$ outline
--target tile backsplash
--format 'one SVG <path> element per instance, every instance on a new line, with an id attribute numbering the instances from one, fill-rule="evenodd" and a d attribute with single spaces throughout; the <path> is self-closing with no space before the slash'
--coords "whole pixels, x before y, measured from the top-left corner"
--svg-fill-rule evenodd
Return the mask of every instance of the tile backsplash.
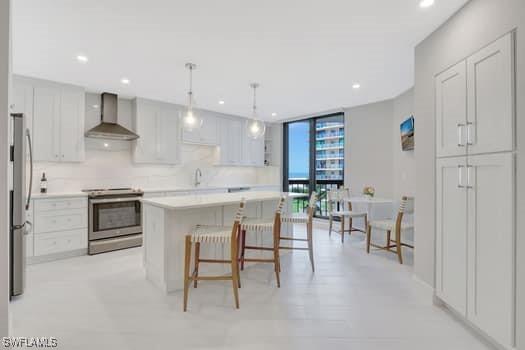
<path id="1" fill-rule="evenodd" d="M 73 192 L 88 188 L 123 187 L 136 187 L 148 189 L 189 187 L 193 186 L 195 168 L 200 168 L 202 172 L 201 186 L 233 186 L 247 184 L 265 184 L 278 185 L 280 181 L 280 172 L 278 167 L 266 167 L 262 168 L 248 167 L 231 167 L 215 166 L 218 154 L 216 147 L 189 145 L 181 145 L 181 165 L 166 166 L 158 165 L 146 165 L 133 163 L 131 152 L 131 142 L 112 142 L 86 139 L 86 158 L 84 163 L 56 163 L 40 162 L 35 164 L 34 172 L 35 180 L 35 192 L 39 192 L 39 181 L 44 171 L 48 180 L 48 192 Z M 102 143 L 107 143 L 109 147 L 104 147 Z"/>

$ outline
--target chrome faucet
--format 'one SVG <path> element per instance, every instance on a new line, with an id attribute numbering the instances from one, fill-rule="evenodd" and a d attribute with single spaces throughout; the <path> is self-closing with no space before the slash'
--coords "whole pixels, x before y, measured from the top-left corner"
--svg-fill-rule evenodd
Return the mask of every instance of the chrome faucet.
<path id="1" fill-rule="evenodd" d="M 195 170 L 194 179 L 194 186 L 197 187 L 201 184 L 200 179 L 201 181 L 202 173 L 199 167 Z"/>

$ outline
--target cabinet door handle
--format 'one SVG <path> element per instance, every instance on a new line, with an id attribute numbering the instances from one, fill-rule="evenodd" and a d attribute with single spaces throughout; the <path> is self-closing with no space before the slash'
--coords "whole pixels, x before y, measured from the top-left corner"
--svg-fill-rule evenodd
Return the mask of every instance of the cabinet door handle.
<path id="1" fill-rule="evenodd" d="M 472 145 L 475 143 L 472 140 L 472 132 L 471 132 L 473 124 L 472 122 L 467 122 L 466 126 L 467 132 L 467 145 Z"/>
<path id="2" fill-rule="evenodd" d="M 465 124 L 459 123 L 457 124 L 458 142 L 458 146 L 461 147 L 465 147 L 465 145 L 463 141 L 463 130 L 465 126 Z"/>
<path id="3" fill-rule="evenodd" d="M 463 184 L 463 169 L 466 167 L 462 165 L 458 165 L 458 183 L 457 187 L 460 188 L 465 188 L 465 186 Z"/>

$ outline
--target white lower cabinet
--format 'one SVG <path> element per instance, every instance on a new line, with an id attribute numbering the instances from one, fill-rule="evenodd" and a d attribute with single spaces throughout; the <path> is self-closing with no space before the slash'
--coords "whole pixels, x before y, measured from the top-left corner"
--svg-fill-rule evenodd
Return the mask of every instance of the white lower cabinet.
<path id="1" fill-rule="evenodd" d="M 510 153 L 504 153 L 444 159 L 437 160 L 437 229 L 436 252 L 436 295 L 498 343 L 508 348 L 514 347 L 515 273 L 515 228 L 514 202 L 515 182 L 514 155 Z"/>
<path id="2" fill-rule="evenodd" d="M 436 176 L 437 186 L 437 215 L 436 230 L 437 234 L 436 241 L 436 294 L 462 315 L 466 315 L 467 299 L 467 198 L 465 185 L 466 165 L 466 157 L 438 159 Z"/>
<path id="3" fill-rule="evenodd" d="M 88 248 L 87 247 L 87 231 L 83 229 L 67 231 L 35 235 L 35 252 L 37 252 L 34 256 L 41 256 Z"/>
<path id="4" fill-rule="evenodd" d="M 87 206 L 87 198 L 78 198 L 56 199 L 33 199 L 33 213 L 34 217 L 33 232 L 33 253 L 34 257 L 50 256 L 54 254 L 63 253 L 71 251 L 78 251 L 87 248 L 87 230 L 88 224 L 87 215 L 88 211 Z"/>
<path id="5" fill-rule="evenodd" d="M 513 154 L 504 154 L 482 155 L 469 157 L 468 162 L 469 187 L 468 192 L 468 270 L 468 294 L 467 318 L 501 344 L 509 348 L 513 346 L 514 314 L 515 307 L 514 288 L 515 261 L 514 204 L 514 167 Z"/>

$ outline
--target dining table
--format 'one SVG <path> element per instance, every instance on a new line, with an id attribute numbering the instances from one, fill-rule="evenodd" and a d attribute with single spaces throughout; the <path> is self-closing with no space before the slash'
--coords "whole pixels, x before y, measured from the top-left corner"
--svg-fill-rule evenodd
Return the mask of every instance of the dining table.
<path id="1" fill-rule="evenodd" d="M 368 220 L 379 220 L 392 219 L 395 210 L 394 205 L 395 201 L 391 199 L 367 196 L 352 196 L 347 201 L 352 205 L 352 211 L 359 212 L 366 212 Z M 366 227 L 365 220 L 361 218 L 356 218 L 352 224 L 356 228 L 364 231 Z"/>

